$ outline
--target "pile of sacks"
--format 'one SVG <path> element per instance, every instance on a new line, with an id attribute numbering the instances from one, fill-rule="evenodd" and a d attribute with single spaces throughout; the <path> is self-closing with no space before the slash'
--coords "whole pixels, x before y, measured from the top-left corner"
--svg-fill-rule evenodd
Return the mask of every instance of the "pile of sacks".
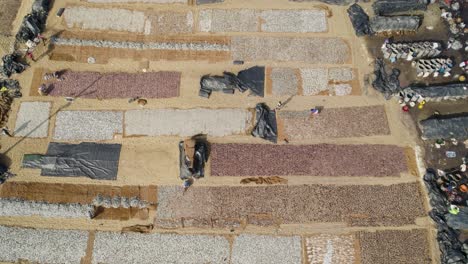
<path id="1" fill-rule="evenodd" d="M 381 48 L 385 59 L 389 59 L 392 63 L 399 59 L 410 61 L 414 59 L 427 58 L 432 58 L 438 56 L 442 51 L 442 45 L 437 42 L 433 42 L 425 41 L 423 42 L 401 43 L 384 43 Z"/>
<path id="2" fill-rule="evenodd" d="M 137 208 L 141 209 L 146 208 L 150 206 L 150 203 L 146 201 L 142 200 L 141 200 L 137 197 L 131 197 L 131 198 L 116 196 L 112 197 L 99 195 L 93 199 L 93 204 L 95 207 L 114 208 Z"/>
<path id="3" fill-rule="evenodd" d="M 434 78 L 440 75 L 444 77 L 448 77 L 452 74 L 450 72 L 453 66 L 453 61 L 449 58 L 437 58 L 435 59 L 420 59 L 412 62 L 412 66 L 417 69 L 417 76 L 425 78 L 432 74 Z"/>

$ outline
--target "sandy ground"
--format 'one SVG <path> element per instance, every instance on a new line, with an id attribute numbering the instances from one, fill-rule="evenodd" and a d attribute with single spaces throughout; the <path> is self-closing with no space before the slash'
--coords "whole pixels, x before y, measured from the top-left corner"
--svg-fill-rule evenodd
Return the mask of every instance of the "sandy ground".
<path id="1" fill-rule="evenodd" d="M 241 65 L 234 65 L 229 61 L 211 62 L 207 60 L 197 61 L 154 60 L 129 53 L 111 59 L 105 64 L 90 64 L 66 61 L 51 61 L 47 55 L 41 56 L 47 49 L 39 46 L 36 57 L 42 58 L 20 76 L 15 76 L 20 80 L 24 96 L 13 103 L 8 126 L 14 129 L 21 102 L 39 101 L 52 103 L 50 113 L 48 134 L 46 138 L 35 139 L 18 137 L 10 138 L 4 137 L 0 138 L 1 149 L 7 156 L 13 172 L 19 174 L 11 181 L 26 182 L 39 182 L 53 184 L 94 184 L 110 186 L 143 185 L 181 185 L 178 175 L 178 152 L 177 143 L 184 138 L 173 136 L 147 137 L 128 137 L 117 135 L 103 142 L 123 144 L 117 181 L 103 181 L 79 178 L 40 177 L 40 171 L 20 168 L 23 155 L 30 153 L 44 153 L 54 134 L 57 112 L 61 110 L 107 110 L 120 111 L 142 109 L 137 103 L 128 103 L 128 99 L 117 99 L 103 100 L 78 98 L 70 104 L 60 97 L 29 96 L 38 87 L 32 86 L 35 69 L 59 70 L 70 69 L 78 71 L 115 72 L 168 71 L 181 72 L 180 97 L 164 99 L 150 99 L 144 109 L 177 108 L 181 109 L 204 108 L 254 108 L 258 102 L 265 102 L 273 107 L 281 100 L 287 100 L 286 96 L 268 95 L 264 98 L 252 97 L 237 92 L 234 96 L 215 92 L 208 100 L 198 97 L 200 76 L 207 74 L 220 74 L 225 70 L 235 72 L 256 65 L 255 61 Z M 329 137 L 303 139 L 293 144 L 329 143 L 334 144 L 383 144 L 415 148 L 418 142 L 415 128 L 409 116 L 403 116 L 396 102 L 384 100 L 369 87 L 364 80 L 366 74 L 372 71 L 370 59 L 362 41 L 356 38 L 348 19 L 345 8 L 328 6 L 315 3 L 292 3 L 285 0 L 226 0 L 225 3 L 211 7 L 231 9 L 248 8 L 257 9 L 307 9 L 326 8 L 331 15 L 328 19 L 328 31 L 323 33 L 260 33 L 264 36 L 275 37 L 281 36 L 296 37 L 331 37 L 345 40 L 351 51 L 350 58 L 342 65 L 323 65 L 311 63 L 284 61 L 261 61 L 265 66 L 298 68 L 347 66 L 357 70 L 361 94 L 349 96 L 295 96 L 283 110 L 302 111 L 318 106 L 329 108 L 383 105 L 391 132 L 387 135 L 339 138 Z M 348 226 L 338 222 L 319 222 L 303 224 L 285 224 L 278 227 L 264 227 L 248 226 L 241 232 L 259 234 L 271 234 L 308 235 L 322 233 L 339 234 L 359 231 L 424 229 L 429 231 L 421 236 L 427 235 L 431 250 L 428 254 L 433 263 L 437 263 L 438 250 L 435 245 L 434 231 L 428 217 L 417 217 L 413 223 L 392 227 L 382 227 Z M 124 227 L 139 224 L 151 224 L 155 214 L 152 210 L 149 220 L 132 219 L 127 221 L 110 220 L 52 219 L 37 217 L 0 217 L 0 224 L 42 228 L 119 231 Z M 296 176 L 288 177 L 288 185 L 321 184 L 337 186 L 356 185 L 389 185 L 401 183 L 421 183 L 420 179 L 408 173 L 403 173 L 398 177 L 330 177 Z M 76 0 L 57 1 L 51 11 L 47 26 L 46 38 L 67 28 L 62 20 L 54 15 L 58 8 L 73 5 L 95 7 L 99 5 Z M 195 11 L 209 7 L 186 5 L 158 5 L 134 3 L 130 4 L 106 4 L 110 7 L 155 11 Z M 207 177 L 195 183 L 200 186 L 240 186 L 240 177 L 211 177 L 208 165 Z M 233 135 L 220 138 L 211 138 L 212 143 L 266 143 L 260 139 L 242 135 Z M 230 234 L 229 230 L 216 228 L 208 229 L 195 227 L 169 231 L 184 234 Z M 258 32 L 238 33 L 194 33 L 193 36 L 202 37 L 258 36 Z M 23 17 L 30 8 L 32 0 L 23 0 L 19 13 Z M 87 33 L 74 28 L 73 33 L 99 35 L 99 31 Z M 18 29 L 20 20 L 15 19 L 14 29 Z M 153 232 L 168 232 L 157 227 Z M 198 17 L 194 17 L 194 25 L 198 25 Z M 422 198 L 424 205 L 427 210 L 427 201 Z M 304 251 L 303 262 L 307 259 Z"/>

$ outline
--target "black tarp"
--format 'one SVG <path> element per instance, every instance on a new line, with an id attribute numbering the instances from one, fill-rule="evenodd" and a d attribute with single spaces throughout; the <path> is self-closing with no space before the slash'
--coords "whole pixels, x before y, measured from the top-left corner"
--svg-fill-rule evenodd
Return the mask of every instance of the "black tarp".
<path id="1" fill-rule="evenodd" d="M 209 149 L 208 143 L 205 136 L 197 135 L 191 139 L 195 141 L 193 161 L 193 165 L 191 165 L 191 160 L 187 155 L 185 149 L 185 145 L 184 141 L 179 141 L 179 165 L 180 169 L 179 173 L 179 177 L 183 180 L 191 179 L 192 177 L 197 179 L 204 177 L 204 172 L 205 164 L 208 159 L 209 152 L 208 147 Z"/>
<path id="2" fill-rule="evenodd" d="M 352 24 L 356 34 L 358 36 L 372 35 L 373 33 L 370 27 L 369 22 L 369 17 L 362 8 L 362 7 L 357 4 L 353 4 L 348 8 L 347 12 Z"/>
<path id="3" fill-rule="evenodd" d="M 426 10 L 429 0 L 377 0 L 372 5 L 375 15 L 384 15 L 401 12 L 405 12 L 419 10 Z"/>
<path id="4" fill-rule="evenodd" d="M 86 142 L 78 144 L 69 144 L 52 142 L 50 143 L 46 154 L 41 157 L 32 158 L 33 156 L 23 159 L 23 167 L 36 167 L 40 166 L 41 170 L 41 176 L 53 176 L 74 177 L 85 176 L 93 179 L 106 180 L 116 180 L 117 176 L 121 148 L 121 144 L 103 144 Z"/>
<path id="5" fill-rule="evenodd" d="M 5 87 L 9 89 L 20 89 L 20 86 L 18 81 L 17 80 L 7 79 L 0 79 L 0 88 Z"/>
<path id="6" fill-rule="evenodd" d="M 240 71 L 237 76 L 233 73 L 228 72 L 224 72 L 222 76 L 216 76 L 206 75 L 201 78 L 200 83 L 200 87 L 199 96 L 207 98 L 210 96 L 213 91 L 223 92 L 229 94 L 233 94 L 236 89 L 242 92 L 250 89 L 253 94 L 263 97 L 264 95 L 265 67 L 256 66 L 242 71 Z"/>
<path id="7" fill-rule="evenodd" d="M 444 194 L 439 187 L 437 183 L 437 177 L 435 171 L 432 169 L 428 169 L 423 179 L 429 194 L 430 202 L 433 209 L 429 212 L 429 215 L 435 223 L 437 227 L 437 240 L 441 253 L 441 264 L 466 264 L 467 262 L 466 252 L 463 251 L 463 244 L 458 240 L 459 232 L 449 226 L 446 219 L 449 203 Z"/>
<path id="8" fill-rule="evenodd" d="M 276 143 L 277 141 L 277 128 L 276 113 L 274 110 L 270 110 L 268 106 L 263 103 L 256 104 L 256 124 L 251 134 L 255 137 L 259 137 L 270 141 Z"/>
<path id="9" fill-rule="evenodd" d="M 417 31 L 421 23 L 421 18 L 418 16 L 376 16 L 371 18 L 369 23 L 371 28 L 372 32 L 377 33 L 391 32 L 404 31 Z"/>
<path id="10" fill-rule="evenodd" d="M 265 67 L 258 66 L 254 66 L 254 67 L 244 70 L 240 71 L 237 76 L 242 83 L 251 90 L 252 93 L 258 96 L 263 97 L 264 97 L 264 93 L 265 71 Z"/>
<path id="11" fill-rule="evenodd" d="M 420 121 L 419 123 L 423 138 L 428 139 L 451 138 L 464 139 L 468 138 L 468 113 L 458 113 L 460 114 L 446 115 L 435 115 L 425 120 Z"/>
<path id="12" fill-rule="evenodd" d="M 20 73 L 24 71 L 26 69 L 27 65 L 22 63 L 18 61 L 19 57 L 18 55 L 12 54 L 8 54 L 2 57 L 2 66 L 0 70 L 2 75 L 8 77 L 15 73 Z"/>
<path id="13" fill-rule="evenodd" d="M 452 84 L 436 84 L 429 86 L 423 86 L 411 85 L 404 90 L 410 90 L 416 93 L 425 98 L 441 98 L 445 97 L 449 98 L 458 97 L 464 97 L 468 96 L 468 85 L 465 83 L 456 83 Z"/>
<path id="14" fill-rule="evenodd" d="M 378 57 L 375 62 L 374 68 L 374 72 L 375 78 L 372 84 L 373 87 L 384 95 L 386 99 L 389 99 L 392 94 L 398 93 L 401 89 L 399 79 L 400 72 L 397 68 L 392 69 L 391 74 L 388 74 L 386 70 L 384 60 Z"/>
<path id="15" fill-rule="evenodd" d="M 447 223 L 451 228 L 458 229 L 468 229 L 468 208 L 466 207 L 460 207 L 460 211 L 459 214 L 455 215 L 450 214 L 446 214 L 445 217 L 447 221 Z"/>
<path id="16" fill-rule="evenodd" d="M 32 7 L 31 13 L 25 16 L 22 23 L 20 28 L 16 36 L 16 39 L 21 42 L 25 42 L 29 40 L 33 40 L 37 35 L 44 31 L 49 9 L 49 4 L 50 0 L 35 0 Z"/>

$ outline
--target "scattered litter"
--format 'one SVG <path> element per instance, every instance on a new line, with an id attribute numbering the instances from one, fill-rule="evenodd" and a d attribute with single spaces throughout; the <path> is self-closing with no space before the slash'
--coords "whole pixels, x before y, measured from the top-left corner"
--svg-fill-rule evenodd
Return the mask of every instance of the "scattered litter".
<path id="1" fill-rule="evenodd" d="M 447 158 L 456 158 L 457 154 L 456 156 L 456 152 L 452 151 L 446 151 L 446 152 L 445 154 Z"/>
<path id="2" fill-rule="evenodd" d="M 147 100 L 145 99 L 138 99 L 137 102 L 139 106 L 143 107 L 147 104 Z"/>
<path id="3" fill-rule="evenodd" d="M 96 63 L 96 59 L 93 57 L 88 57 L 87 62 L 89 64 L 95 64 Z"/>
<path id="4" fill-rule="evenodd" d="M 56 14 L 57 17 L 61 17 L 63 14 L 65 10 L 65 8 L 59 8 Z"/>

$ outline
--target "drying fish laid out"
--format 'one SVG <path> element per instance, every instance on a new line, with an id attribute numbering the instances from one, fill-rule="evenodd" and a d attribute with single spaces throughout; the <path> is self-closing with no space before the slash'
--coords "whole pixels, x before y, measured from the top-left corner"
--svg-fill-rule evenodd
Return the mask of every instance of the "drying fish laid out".
<path id="1" fill-rule="evenodd" d="M 420 59 L 412 62 L 412 66 L 417 69 L 417 76 L 419 77 L 426 78 L 432 74 L 434 78 L 439 76 L 448 77 L 451 75 L 451 71 L 453 66 L 453 61 L 449 58 L 437 58 L 435 59 Z"/>
<path id="2" fill-rule="evenodd" d="M 411 61 L 415 59 L 426 58 L 432 58 L 438 56 L 442 51 L 442 45 L 438 42 L 432 42 L 427 41 L 423 42 L 399 43 L 389 43 L 385 42 L 382 46 L 381 49 L 384 55 L 384 58 L 394 62 L 399 59 L 404 60 Z"/>

